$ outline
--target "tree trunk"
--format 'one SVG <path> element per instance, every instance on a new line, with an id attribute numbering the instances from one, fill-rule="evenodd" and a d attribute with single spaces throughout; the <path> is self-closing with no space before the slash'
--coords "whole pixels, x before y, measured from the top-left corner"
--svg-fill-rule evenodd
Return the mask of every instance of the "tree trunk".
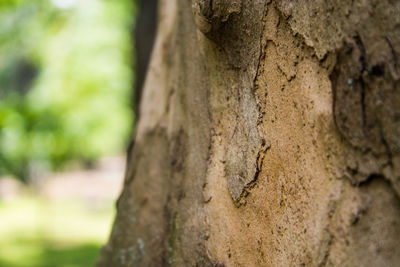
<path id="1" fill-rule="evenodd" d="M 110 240 L 101 253 L 98 266 L 397 266 L 400 262 L 400 138 L 400 84 L 399 80 L 400 26 L 400 2 L 388 0 L 355 1 L 325 0 L 271 0 L 161 0 L 158 31 L 143 94 L 134 147 L 130 153 L 123 191 L 117 205 L 118 211 Z"/>

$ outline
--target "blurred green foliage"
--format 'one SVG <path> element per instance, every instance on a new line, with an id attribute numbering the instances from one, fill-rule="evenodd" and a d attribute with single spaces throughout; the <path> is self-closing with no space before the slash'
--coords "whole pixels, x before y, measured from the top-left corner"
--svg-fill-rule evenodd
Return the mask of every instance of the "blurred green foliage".
<path id="1" fill-rule="evenodd" d="M 107 240 L 114 213 L 114 201 L 105 199 L 100 208 L 90 205 L 90 202 L 74 199 L 57 201 L 31 195 L 25 195 L 8 202 L 0 202 L 0 212 L 2 220 L 0 220 L 0 266 L 15 267 L 80 267 L 93 266 L 99 255 L 102 246 Z"/>
<path id="2" fill-rule="evenodd" d="M 25 181 L 34 174 L 41 171 L 61 168 L 71 161 L 82 160 L 86 162 L 92 162 L 102 155 L 114 154 L 122 151 L 125 145 L 132 126 L 132 120 L 130 97 L 132 87 L 131 52 L 131 39 L 130 32 L 134 14 L 133 0 L 0 0 L 0 174 L 11 174 Z"/>

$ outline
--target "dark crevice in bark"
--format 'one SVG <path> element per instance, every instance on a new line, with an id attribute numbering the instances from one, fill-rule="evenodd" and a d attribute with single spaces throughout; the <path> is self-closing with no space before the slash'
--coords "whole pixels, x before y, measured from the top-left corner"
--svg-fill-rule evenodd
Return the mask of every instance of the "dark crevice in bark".
<path id="1" fill-rule="evenodd" d="M 333 234 L 329 232 L 328 235 L 329 235 L 326 248 L 324 249 L 323 256 L 322 260 L 318 263 L 318 267 L 326 266 L 328 265 L 328 261 L 330 256 L 331 248 L 332 245 L 334 240 L 334 236 Z"/>
<path id="2" fill-rule="evenodd" d="M 384 136 L 383 129 L 381 123 L 379 123 L 379 129 L 380 133 L 381 141 L 385 148 L 386 154 L 388 156 L 388 160 L 387 165 L 389 165 L 390 168 L 393 168 L 393 155 L 389 145 L 387 141 Z"/>
<path id="3" fill-rule="evenodd" d="M 210 12 L 209 16 L 212 17 L 214 13 L 213 6 L 213 0 L 209 0 L 209 8 Z"/>
<path id="4" fill-rule="evenodd" d="M 393 183 L 389 180 L 382 174 L 370 174 L 367 178 L 367 179 L 356 184 L 356 187 L 362 188 L 368 186 L 372 185 L 372 184 L 375 180 L 379 180 L 385 183 L 396 198 L 399 202 L 400 204 L 400 196 L 396 191 L 394 188 Z"/>
<path id="5" fill-rule="evenodd" d="M 392 73 L 393 79 L 397 80 L 396 81 L 400 78 L 398 72 L 398 58 L 392 43 L 386 35 L 385 40 L 388 45 L 390 49 L 393 60 L 393 68 L 391 75 Z"/>
<path id="6" fill-rule="evenodd" d="M 260 173 L 262 169 L 263 160 L 266 152 L 270 149 L 270 144 L 266 144 L 266 140 L 262 136 L 260 129 L 258 129 L 259 125 L 262 121 L 263 114 L 262 113 L 262 107 L 260 104 L 260 100 L 257 95 L 257 81 L 260 75 L 262 60 L 265 56 L 265 48 L 267 44 L 263 45 L 263 40 L 264 36 L 260 33 L 259 42 L 259 55 L 256 64 L 255 74 L 252 83 L 252 93 L 254 97 L 256 103 L 258 116 L 257 117 L 257 125 L 256 125 L 259 137 L 261 140 L 260 146 L 258 149 L 257 156 L 255 160 L 256 167 L 255 170 L 254 175 L 250 181 L 245 184 L 242 190 L 240 197 L 235 201 L 236 206 L 240 206 L 246 203 L 244 199 L 249 193 L 249 192 L 256 184 Z M 269 3 L 265 2 L 263 7 L 262 24 L 262 33 L 265 31 L 266 24 L 265 20 L 268 10 L 267 5 Z"/>
<path id="7" fill-rule="evenodd" d="M 373 180 L 377 179 L 381 179 L 388 183 L 390 183 L 380 174 L 371 174 L 363 181 L 361 181 L 354 185 L 357 187 L 367 186 L 367 185 L 371 184 Z"/>
<path id="8" fill-rule="evenodd" d="M 362 76 L 367 70 L 366 69 L 366 61 L 365 57 L 366 55 L 364 46 L 360 36 L 356 35 L 354 38 L 355 42 L 356 43 L 361 54 L 359 58 L 361 69 L 359 73 L 358 81 L 360 84 L 361 90 L 360 94 L 361 102 L 361 109 L 362 123 L 363 135 L 365 134 L 367 117 L 366 119 L 366 106 L 365 99 L 366 89 L 366 85 Z"/>
<path id="9" fill-rule="evenodd" d="M 263 162 L 265 155 L 270 148 L 271 148 L 270 144 L 268 145 L 266 144 L 264 138 L 262 144 L 263 148 L 262 150 L 258 152 L 257 159 L 257 164 L 256 171 L 253 182 L 251 183 L 255 183 L 256 182 L 261 171 L 262 170 Z"/>

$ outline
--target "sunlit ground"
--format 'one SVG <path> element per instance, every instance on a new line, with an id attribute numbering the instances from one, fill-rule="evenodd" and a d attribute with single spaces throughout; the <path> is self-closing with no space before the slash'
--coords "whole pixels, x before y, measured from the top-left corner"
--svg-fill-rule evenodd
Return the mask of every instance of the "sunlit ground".
<path id="1" fill-rule="evenodd" d="M 48 202 L 45 198 L 35 197 L 22 197 L 9 204 L 0 204 L 1 221 L 0 226 L 0 266 L 75 266 L 93 266 L 101 245 L 104 241 L 109 229 L 111 210 L 111 203 L 100 210 L 93 210 L 84 203 L 77 201 L 66 201 Z"/>
<path id="2" fill-rule="evenodd" d="M 2 180 L 3 191 L 0 201 L 0 266 L 10 267 L 83 266 L 93 266 L 98 256 L 101 247 L 106 241 L 110 232 L 114 211 L 114 204 L 122 183 L 124 157 L 104 159 L 97 168 L 92 170 L 77 170 L 48 176 L 41 189 L 24 188 L 10 180 Z"/>

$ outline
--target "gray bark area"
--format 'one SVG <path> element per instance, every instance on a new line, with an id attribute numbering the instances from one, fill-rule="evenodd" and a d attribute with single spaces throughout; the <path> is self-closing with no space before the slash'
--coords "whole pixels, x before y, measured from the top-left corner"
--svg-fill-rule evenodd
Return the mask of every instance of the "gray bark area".
<path id="1" fill-rule="evenodd" d="M 158 32 L 143 93 L 134 147 L 130 153 L 123 191 L 117 203 L 117 214 L 109 242 L 103 247 L 97 266 L 396 266 L 400 261 L 400 200 L 400 156 L 400 105 L 398 56 L 400 48 L 400 1 L 330 1 L 192 0 L 160 0 Z"/>

